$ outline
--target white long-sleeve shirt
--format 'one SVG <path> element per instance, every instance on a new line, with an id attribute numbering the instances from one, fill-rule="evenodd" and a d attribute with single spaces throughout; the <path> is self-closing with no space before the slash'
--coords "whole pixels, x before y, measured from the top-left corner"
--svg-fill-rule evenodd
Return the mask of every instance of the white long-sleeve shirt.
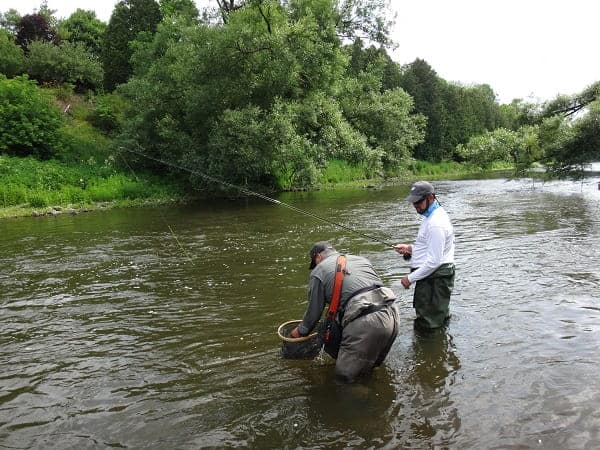
<path id="1" fill-rule="evenodd" d="M 454 231 L 449 216 L 443 208 L 440 206 L 433 211 L 429 217 L 425 217 L 421 224 L 415 241 L 412 247 L 411 267 L 416 269 L 408 275 L 409 282 L 413 283 L 430 275 L 439 267 L 443 264 L 454 262 L 454 252 L 455 246 Z"/>

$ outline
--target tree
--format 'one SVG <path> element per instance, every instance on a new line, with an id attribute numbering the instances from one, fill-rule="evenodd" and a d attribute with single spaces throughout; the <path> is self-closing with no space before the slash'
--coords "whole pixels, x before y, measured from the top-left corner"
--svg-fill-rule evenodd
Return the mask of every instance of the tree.
<path id="1" fill-rule="evenodd" d="M 23 65 L 24 61 L 23 50 L 14 42 L 14 36 L 4 29 L 0 29 L 0 73 L 5 75 L 10 78 L 14 77 L 16 75 L 23 73 Z"/>
<path id="2" fill-rule="evenodd" d="M 548 104 L 545 112 L 547 116 L 551 110 L 556 113 L 552 116 L 545 118 L 540 127 L 540 138 L 544 144 L 544 156 L 541 162 L 545 164 L 550 176 L 562 178 L 566 177 L 577 178 L 582 177 L 587 164 L 600 159 L 600 82 L 596 82 L 578 94 L 569 98 L 559 97 Z"/>
<path id="3" fill-rule="evenodd" d="M 294 20 L 305 16 L 310 13 L 326 22 L 332 21 L 339 39 L 351 42 L 357 38 L 387 46 L 391 46 L 390 31 L 394 23 L 395 15 L 390 15 L 390 0 L 283 0 L 278 3 L 290 11 Z M 270 3 L 268 0 L 217 0 L 218 10 L 222 23 L 228 23 L 230 15 L 246 7 L 256 7 L 260 8 Z M 205 17 L 214 17 L 215 15 L 209 7 L 205 11 Z"/>
<path id="4" fill-rule="evenodd" d="M 16 35 L 18 29 L 18 25 L 21 20 L 21 16 L 17 10 L 11 8 L 4 14 L 0 12 L 0 28 L 7 30 L 11 34 Z"/>
<path id="5" fill-rule="evenodd" d="M 96 13 L 94 11 L 78 9 L 59 24 L 59 32 L 64 40 L 74 43 L 80 42 L 87 48 L 90 53 L 96 57 L 100 57 L 103 38 L 107 25 L 96 17 Z"/>
<path id="6" fill-rule="evenodd" d="M 416 59 L 415 61 L 404 68 L 402 75 L 401 87 L 412 96 L 414 100 L 415 110 L 427 118 L 425 141 L 414 149 L 414 157 L 418 159 L 437 161 L 442 160 L 442 138 L 443 134 L 442 127 L 443 114 L 442 103 L 439 80 L 437 74 L 427 62 L 421 59 Z"/>
<path id="7" fill-rule="evenodd" d="M 336 27 L 343 38 L 350 40 L 360 38 L 386 46 L 390 46 L 392 42 L 390 38 L 390 31 L 393 26 L 395 19 L 395 15 L 390 15 L 391 7 L 389 0 L 337 0 L 337 6 L 338 16 Z"/>
<path id="8" fill-rule="evenodd" d="M 28 75 L 42 83 L 46 82 L 63 84 L 68 83 L 75 85 L 80 90 L 97 89 L 101 86 L 102 78 L 102 69 L 98 60 L 91 55 L 82 43 L 65 42 L 58 46 L 48 43 L 37 41 L 30 44 L 28 48 L 28 56 L 25 61 L 25 70 Z"/>
<path id="9" fill-rule="evenodd" d="M 349 91 L 348 86 L 355 81 L 348 73 L 348 54 L 342 47 L 336 28 L 337 11 L 330 0 L 310 0 L 292 3 L 254 0 L 229 13 L 223 25 L 181 26 L 178 20 L 163 20 L 154 35 L 145 35 L 133 43 L 133 76 L 117 90 L 133 103 L 121 136 L 124 147 L 142 148 L 147 155 L 214 175 L 233 184 L 290 188 L 309 186 L 331 161 L 338 160 L 372 174 L 379 172 L 383 164 L 391 166 L 404 158 L 422 134 L 412 113 L 410 97 L 402 90 L 381 92 L 381 84 L 386 60 L 381 54 L 360 74 L 355 90 Z M 157 174 L 167 171 L 166 166 L 139 161 Z M 192 177 L 190 181 L 194 187 L 211 188 L 201 177 Z M 365 103 L 358 108 L 351 106 L 358 101 Z"/>
<path id="10" fill-rule="evenodd" d="M 56 43 L 58 39 L 56 32 L 49 24 L 46 16 L 42 14 L 37 13 L 23 16 L 17 27 L 16 41 L 25 52 L 27 47 L 31 42 L 38 40 L 51 43 Z"/>
<path id="11" fill-rule="evenodd" d="M 25 76 L 21 76 L 10 80 L 0 74 L 0 152 L 21 156 L 33 155 L 45 159 L 54 155 L 60 149 L 60 141 L 59 130 L 63 123 L 61 114 L 50 97 L 32 81 Z"/>
<path id="12" fill-rule="evenodd" d="M 496 162 L 503 162 L 508 163 L 512 162 L 514 156 L 518 151 L 518 147 L 522 145 L 519 139 L 519 135 L 512 131 L 501 128 L 496 129 L 496 130 L 472 137 L 467 144 L 459 144 L 456 151 L 459 156 L 464 160 L 468 162 L 484 169 L 489 169 Z"/>
<path id="13" fill-rule="evenodd" d="M 130 60 L 132 54 L 131 43 L 142 32 L 148 32 L 153 34 L 162 18 L 159 5 L 153 0 L 121 0 L 115 7 L 104 35 L 101 57 L 104 71 L 104 86 L 107 91 L 112 91 L 117 85 L 125 82 L 129 79 L 132 70 Z"/>
<path id="14" fill-rule="evenodd" d="M 592 103 L 600 99 L 600 81 L 594 83 L 586 88 L 579 94 L 572 96 L 559 96 L 545 105 L 541 114 L 544 117 L 548 117 L 559 114 L 568 117 L 575 115 Z"/>
<path id="15" fill-rule="evenodd" d="M 160 5 L 161 13 L 164 18 L 177 16 L 186 18 L 189 22 L 187 23 L 194 23 L 198 18 L 199 12 L 193 0 L 161 0 Z"/>

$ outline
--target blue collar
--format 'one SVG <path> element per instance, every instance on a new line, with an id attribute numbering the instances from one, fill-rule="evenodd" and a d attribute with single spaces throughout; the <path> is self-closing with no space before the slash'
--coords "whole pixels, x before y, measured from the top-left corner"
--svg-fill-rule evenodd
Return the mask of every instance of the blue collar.
<path id="1" fill-rule="evenodd" d="M 425 210 L 422 214 L 423 216 L 428 217 L 440 206 L 436 199 L 430 206 L 429 206 L 427 210 Z"/>

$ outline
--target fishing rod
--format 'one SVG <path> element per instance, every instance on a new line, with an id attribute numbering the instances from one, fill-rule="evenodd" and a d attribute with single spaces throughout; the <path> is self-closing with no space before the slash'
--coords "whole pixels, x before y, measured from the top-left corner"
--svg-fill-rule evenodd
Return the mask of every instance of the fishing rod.
<path id="1" fill-rule="evenodd" d="M 296 212 L 316 219 L 354 233 L 366 238 L 380 243 L 390 248 L 394 248 L 395 246 L 379 238 L 362 232 L 347 226 L 294 206 L 235 184 L 224 181 L 197 170 L 190 169 L 179 164 L 160 159 L 136 150 L 120 147 L 120 149 L 154 161 L 201 177 L 205 179 L 239 191 L 244 194 L 256 197 L 261 199 L 289 209 Z"/>

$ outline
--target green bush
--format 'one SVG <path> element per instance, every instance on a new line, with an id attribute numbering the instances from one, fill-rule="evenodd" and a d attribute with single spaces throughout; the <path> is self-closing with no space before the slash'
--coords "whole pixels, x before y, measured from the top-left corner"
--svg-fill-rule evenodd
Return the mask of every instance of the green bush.
<path id="1" fill-rule="evenodd" d="M 81 89 L 90 89 L 95 90 L 101 86 L 103 74 L 101 64 L 89 52 L 82 43 L 65 42 L 59 46 L 47 42 L 35 41 L 28 45 L 28 56 L 25 61 L 25 69 L 27 74 L 40 82 L 53 83 L 70 83 Z"/>
<path id="2" fill-rule="evenodd" d="M 116 94 L 107 94 L 109 95 L 99 96 L 95 99 L 95 108 L 92 110 L 87 119 L 93 126 L 108 134 L 118 132 L 120 129 L 120 121 L 123 116 L 123 111 L 125 108 L 125 103 L 123 98 Z"/>
<path id="3" fill-rule="evenodd" d="M 29 195 L 28 202 L 31 207 L 36 208 L 40 208 L 45 207 L 49 205 L 48 197 L 49 196 L 38 193 L 33 193 Z"/>
<path id="4" fill-rule="evenodd" d="M 6 30 L 0 29 L 0 73 L 4 74 L 8 77 L 12 77 L 16 75 L 21 74 L 23 70 L 24 58 L 22 49 L 16 44 L 12 35 Z"/>
<path id="5" fill-rule="evenodd" d="M 10 183 L 12 184 L 0 184 L 0 203 L 2 207 L 14 206 L 21 204 L 26 203 L 27 200 L 26 189 L 22 186 Z"/>
<path id="6" fill-rule="evenodd" d="M 35 82 L 31 81 L 25 76 L 8 79 L 0 73 L 0 152 L 22 156 L 33 155 L 40 158 L 48 158 L 54 155 L 60 148 L 60 139 L 58 131 L 63 124 L 63 117 L 48 94 L 36 86 Z"/>
<path id="7" fill-rule="evenodd" d="M 108 138 L 96 130 L 87 122 L 79 120 L 72 120 L 69 126 L 63 127 L 60 131 L 61 139 L 63 143 L 61 152 L 59 156 L 62 161 L 75 164 L 88 163 L 91 161 L 101 163 L 105 162 L 109 164 L 110 154 L 110 142 Z"/>

